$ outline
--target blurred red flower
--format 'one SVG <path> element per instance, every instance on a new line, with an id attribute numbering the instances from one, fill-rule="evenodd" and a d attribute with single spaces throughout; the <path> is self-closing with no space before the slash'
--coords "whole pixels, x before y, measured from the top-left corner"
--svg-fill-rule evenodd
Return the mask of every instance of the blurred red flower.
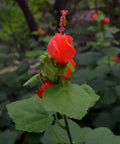
<path id="1" fill-rule="evenodd" d="M 38 28 L 38 30 L 40 34 L 40 35 L 44 35 L 44 33 L 42 29 L 43 28 Z"/>
<path id="2" fill-rule="evenodd" d="M 98 14 L 96 13 L 95 12 L 92 16 L 93 20 L 95 20 L 97 18 Z"/>
<path id="3" fill-rule="evenodd" d="M 85 40 L 86 44 L 90 41 L 86 40 L 86 42 Z"/>
<path id="4" fill-rule="evenodd" d="M 53 84 L 51 81 L 47 80 L 46 80 L 44 81 L 43 82 L 43 83 L 41 87 L 36 91 L 36 94 L 41 98 L 43 98 L 43 96 L 42 96 L 46 88 L 47 88 Z"/>
<path id="5" fill-rule="evenodd" d="M 115 63 L 116 62 L 117 62 L 119 58 L 116 56 L 114 58 Z"/>
<path id="6" fill-rule="evenodd" d="M 103 23 L 107 24 L 110 23 L 110 20 L 107 16 L 103 21 Z"/>
<path id="7" fill-rule="evenodd" d="M 70 36 L 66 36 L 64 33 L 64 35 L 57 33 L 56 33 L 54 37 L 49 41 L 48 46 L 48 51 L 51 56 L 56 59 L 57 63 L 60 64 L 65 64 L 73 58 L 75 54 L 75 50 L 73 46 L 71 45 L 71 41 L 74 39 Z"/>
<path id="8" fill-rule="evenodd" d="M 68 71 L 66 72 L 68 73 L 63 76 L 66 80 L 72 72 L 70 68 L 67 66 Z M 76 65 L 76 64 L 74 60 L 72 58 L 70 61 L 74 68 Z"/>

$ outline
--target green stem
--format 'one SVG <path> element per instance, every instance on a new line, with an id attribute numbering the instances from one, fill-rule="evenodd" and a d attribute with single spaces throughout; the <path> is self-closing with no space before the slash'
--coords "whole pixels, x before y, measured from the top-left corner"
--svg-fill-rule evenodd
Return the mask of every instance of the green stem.
<path id="1" fill-rule="evenodd" d="M 57 118 L 57 113 L 55 111 L 55 118 L 58 125 L 65 130 L 66 130 L 66 127 L 62 125 L 59 121 L 58 116 Z"/>
<path id="2" fill-rule="evenodd" d="M 64 119 L 66 127 L 66 130 L 69 138 L 70 144 L 73 144 L 72 139 L 70 132 L 68 123 L 67 118 L 64 114 Z"/>
<path id="3" fill-rule="evenodd" d="M 117 102 L 117 104 L 120 104 L 119 100 L 120 100 L 119 96 L 117 94 L 116 93 L 115 86 L 117 86 L 118 82 L 116 77 L 113 73 L 112 66 L 111 68 L 109 57 L 108 58 L 108 63 L 109 61 L 108 65 L 110 73 L 112 76 L 112 87 L 115 89 L 113 89 L 115 94 L 116 94 Z M 114 84 L 114 80 L 116 83 L 117 84 Z"/>

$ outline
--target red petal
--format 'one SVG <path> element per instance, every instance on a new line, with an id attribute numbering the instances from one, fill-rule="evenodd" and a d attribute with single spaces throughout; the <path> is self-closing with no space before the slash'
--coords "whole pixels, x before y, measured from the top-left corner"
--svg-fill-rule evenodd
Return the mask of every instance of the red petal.
<path id="1" fill-rule="evenodd" d="M 42 93 L 43 95 L 44 89 L 40 87 L 36 92 L 37 95 L 41 98 L 43 98 Z"/>
<path id="2" fill-rule="evenodd" d="M 74 57 L 75 53 L 75 51 L 74 47 L 70 44 L 72 40 L 72 37 L 64 35 L 62 35 L 58 33 L 55 34 L 55 35 L 50 41 L 48 45 L 48 51 L 51 56 L 56 59 L 56 60 L 60 65 L 60 63 L 65 64 L 69 61 L 70 61 L 70 59 Z"/>
<path id="3" fill-rule="evenodd" d="M 72 72 L 70 68 L 67 66 L 68 71 L 66 72 L 68 73 L 63 76 L 66 80 Z M 71 59 L 70 61 L 74 68 L 76 65 L 75 61 Z"/>
<path id="4" fill-rule="evenodd" d="M 68 36 L 64 35 L 69 43 L 72 43 L 70 42 L 74 39 L 70 36 Z"/>
<path id="5" fill-rule="evenodd" d="M 74 60 L 72 58 L 70 61 L 74 68 L 76 65 L 76 64 Z"/>
<path id="6" fill-rule="evenodd" d="M 43 96 L 42 96 L 46 88 L 47 88 L 52 85 L 52 82 L 48 80 L 44 81 L 42 85 L 36 92 L 37 95 L 41 98 L 43 98 Z"/>

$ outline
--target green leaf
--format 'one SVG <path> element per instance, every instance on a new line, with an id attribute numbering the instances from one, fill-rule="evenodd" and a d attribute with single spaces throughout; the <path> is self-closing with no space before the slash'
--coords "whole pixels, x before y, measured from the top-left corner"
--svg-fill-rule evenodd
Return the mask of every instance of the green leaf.
<path id="1" fill-rule="evenodd" d="M 4 75 L 0 75 L 0 79 L 3 80 L 3 81 L 5 84 L 6 85 L 9 87 L 15 86 L 16 85 L 17 73 L 15 72 L 8 72 L 6 73 L 2 74 Z"/>
<path id="2" fill-rule="evenodd" d="M 87 134 L 87 136 L 86 134 L 84 138 L 85 140 L 85 144 L 119 144 L 120 142 L 120 136 L 116 136 L 111 132 L 112 131 L 107 128 L 96 128 L 95 130 L 90 130 L 92 131 Z"/>
<path id="3" fill-rule="evenodd" d="M 104 32 L 98 32 L 96 35 L 97 38 L 100 39 L 104 39 Z"/>
<path id="4" fill-rule="evenodd" d="M 16 124 L 16 128 L 20 130 L 31 132 L 41 132 L 48 128 L 50 124 L 51 124 L 53 119 L 52 114 L 52 113 L 45 111 L 45 110 L 42 105 L 40 98 L 36 96 L 34 96 L 31 98 L 19 101 L 17 101 L 7 105 L 8 112 L 11 117 Z"/>
<path id="5" fill-rule="evenodd" d="M 113 75 L 118 79 L 120 79 L 120 63 L 116 63 L 115 65 L 111 67 Z"/>
<path id="6" fill-rule="evenodd" d="M 40 36 L 39 41 L 43 41 L 47 43 L 50 41 L 53 36 L 44 36 L 46 37 L 41 37 Z"/>
<path id="7" fill-rule="evenodd" d="M 69 144 L 69 141 L 68 136 L 66 131 L 62 129 L 56 124 L 55 125 L 50 127 L 45 133 L 41 140 L 43 140 L 41 141 L 45 144 L 56 144 L 60 143 L 60 140 L 62 144 L 65 143 L 65 144 Z M 74 144 L 84 144 L 79 142 L 83 142 L 80 139 L 80 138 L 83 139 L 84 135 L 90 132 L 91 130 L 92 129 L 85 127 L 87 128 L 80 128 L 79 125 L 77 125 L 74 121 L 70 120 L 68 120 L 68 123 L 70 131 L 72 138 Z M 60 120 L 60 121 L 63 125 L 65 124 L 63 120 Z"/>
<path id="8" fill-rule="evenodd" d="M 110 33 L 114 34 L 120 31 L 120 29 L 119 29 L 115 27 L 105 27 L 105 30 L 109 32 Z"/>
<path id="9" fill-rule="evenodd" d="M 87 68 L 83 69 L 81 69 L 75 72 L 72 76 L 73 76 L 72 79 L 75 83 L 82 84 L 87 83 L 91 81 L 96 78 L 97 74 L 97 73 L 92 70 L 91 70 Z M 79 75 L 80 79 L 78 79 L 78 77 Z"/>
<path id="10" fill-rule="evenodd" d="M 28 62 L 25 60 L 23 61 L 19 64 L 19 66 L 18 73 L 21 74 L 22 73 L 26 73 L 28 70 L 30 66 Z"/>
<path id="11" fill-rule="evenodd" d="M 120 53 L 120 49 L 116 47 L 111 47 L 113 48 L 107 48 L 103 50 L 103 53 L 108 56 L 112 56 L 113 57 Z"/>
<path id="12" fill-rule="evenodd" d="M 33 31 L 32 34 L 35 35 L 39 35 L 39 31 Z"/>
<path id="13" fill-rule="evenodd" d="M 26 82 L 25 82 L 23 86 L 25 86 L 35 81 L 36 80 L 40 79 L 40 74 L 37 74 L 32 77 Z"/>
<path id="14" fill-rule="evenodd" d="M 45 109 L 49 111 L 53 111 L 58 112 L 62 114 L 66 114 L 68 116 L 72 118 L 78 119 L 82 119 L 83 115 L 84 117 L 90 107 L 94 105 L 94 104 L 99 98 L 99 96 L 95 94 L 95 93 L 92 89 L 92 88 L 87 85 L 82 85 L 80 86 L 75 84 L 67 83 L 66 84 L 62 86 L 60 85 L 54 85 L 46 89 L 43 95 L 43 99 L 42 99 Z"/>
<path id="15" fill-rule="evenodd" d="M 67 65 L 71 70 L 73 73 L 75 70 L 73 66 L 70 61 L 69 61 Z"/>
<path id="16" fill-rule="evenodd" d="M 114 35 L 109 31 L 106 31 L 104 37 L 105 38 L 114 39 Z"/>
<path id="17" fill-rule="evenodd" d="M 97 32 L 99 28 L 96 26 L 89 26 L 88 29 L 89 32 Z"/>
<path id="18" fill-rule="evenodd" d="M 45 73 L 48 78 L 52 81 L 54 81 L 55 77 L 56 73 L 57 75 L 58 68 L 57 68 L 50 62 L 45 62 L 44 65 L 41 65 L 42 72 Z"/>
<path id="19" fill-rule="evenodd" d="M 103 14 L 98 15 L 100 14 L 98 14 L 97 18 L 95 20 L 98 22 L 100 22 L 105 18 Z"/>
<path id="20" fill-rule="evenodd" d="M 115 88 L 116 95 L 117 95 L 120 100 L 120 85 L 117 85 Z"/>
<path id="21" fill-rule="evenodd" d="M 115 94 L 116 96 L 116 94 L 113 88 L 111 87 L 105 87 L 102 91 L 102 96 L 100 100 L 100 103 L 103 105 L 108 105 L 115 104 L 116 100 L 117 100 Z M 107 83 L 110 84 L 110 81 Z"/>
<path id="22" fill-rule="evenodd" d="M 56 60 L 51 57 L 48 53 L 48 51 L 46 55 L 42 55 L 40 60 L 41 62 L 40 66 L 42 70 L 42 73 L 46 74 L 44 75 L 46 76 L 52 81 L 54 81 L 57 77 L 59 75 L 63 76 L 64 75 L 67 73 L 67 66 L 66 65 L 62 65 L 62 67 L 61 69 L 61 65 L 57 64 L 56 65 Z"/>
<path id="23" fill-rule="evenodd" d="M 0 45 L 0 53 L 8 53 L 9 51 L 9 46 L 5 45 Z"/>
<path id="24" fill-rule="evenodd" d="M 30 144 L 34 144 L 42 142 L 41 141 L 40 137 L 41 138 L 42 137 L 42 133 L 31 133 L 31 134 L 25 137 L 25 141 Z"/>
<path id="25" fill-rule="evenodd" d="M 11 120 L 6 110 L 4 110 L 0 115 L 0 126 L 3 127 L 10 127 L 11 123 Z"/>
<path id="26" fill-rule="evenodd" d="M 107 72 L 108 74 L 110 70 L 109 69 L 108 65 L 98 65 L 95 69 L 95 73 L 99 76 L 103 76 L 107 74 Z"/>
<path id="27" fill-rule="evenodd" d="M 88 52 L 79 54 L 76 55 L 78 59 L 80 64 L 91 64 L 96 62 L 94 61 L 96 61 L 101 57 L 100 54 L 101 53 L 95 52 Z"/>
<path id="28" fill-rule="evenodd" d="M 0 94 L 0 102 L 6 100 L 7 98 L 7 93 L 1 89 Z"/>
<path id="29" fill-rule="evenodd" d="M 17 131 L 5 130 L 7 131 L 1 132 L 0 133 L 0 143 L 3 144 L 15 144 L 16 140 L 20 138 L 21 132 Z"/>
<path id="30" fill-rule="evenodd" d="M 107 128 L 98 128 L 94 129 L 94 130 L 88 127 L 84 127 L 84 128 L 79 127 L 76 123 L 70 120 L 68 122 L 71 135 L 73 143 L 76 144 L 119 144 L 120 142 L 120 136 L 116 136 Z M 56 124 L 55 125 L 47 130 L 44 135 L 42 139 L 42 142 L 45 144 L 59 144 L 61 140 L 61 143 L 64 144 L 70 144 L 66 131 L 62 129 Z M 64 124 L 64 121 L 62 120 L 59 121 L 63 124 Z"/>
<path id="31" fill-rule="evenodd" d="M 93 124 L 95 127 L 102 127 L 100 126 L 104 127 L 102 126 L 112 129 L 116 128 L 115 127 L 115 123 L 114 118 L 111 114 L 109 111 L 109 113 L 105 111 L 103 111 L 97 114 L 99 115 L 94 119 Z"/>
<path id="32" fill-rule="evenodd" d="M 120 106 L 117 106 L 113 108 L 112 111 L 112 116 L 114 119 L 115 120 L 118 122 L 120 122 Z"/>
<path id="33" fill-rule="evenodd" d="M 98 61 L 97 62 L 98 65 L 103 65 L 104 64 L 111 65 L 111 66 L 115 65 L 116 62 L 115 62 L 113 57 L 109 56 L 104 56 L 103 58 Z"/>
<path id="34" fill-rule="evenodd" d="M 107 83 L 105 79 L 104 80 L 104 76 L 102 79 L 103 74 L 102 76 L 98 77 L 97 78 L 92 80 L 91 82 L 90 80 L 90 86 L 98 93 L 108 85 L 105 83 Z"/>
<path id="35" fill-rule="evenodd" d="M 113 44 L 119 45 L 120 43 L 119 41 L 113 39 Z"/>
<path id="36" fill-rule="evenodd" d="M 9 102 L 9 100 L 7 100 L 5 101 L 0 103 L 0 117 L 6 108 L 6 106 Z"/>

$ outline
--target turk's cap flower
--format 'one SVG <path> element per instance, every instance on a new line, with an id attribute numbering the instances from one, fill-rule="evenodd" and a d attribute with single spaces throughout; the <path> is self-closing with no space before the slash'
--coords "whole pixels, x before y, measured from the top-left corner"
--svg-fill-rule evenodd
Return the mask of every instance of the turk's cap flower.
<path id="1" fill-rule="evenodd" d="M 39 27 L 38 29 L 39 33 L 41 36 L 44 35 L 44 30 L 43 32 L 42 28 Z"/>
<path id="2" fill-rule="evenodd" d="M 54 37 L 49 41 L 48 46 L 48 52 L 55 60 L 56 58 L 57 63 L 60 64 L 65 64 L 73 58 L 75 54 L 75 48 L 71 45 L 71 41 L 74 39 L 70 36 L 65 35 L 65 34 L 63 35 L 59 33 L 56 33 Z"/>
<path id="3" fill-rule="evenodd" d="M 109 24 L 110 22 L 110 21 L 109 17 L 106 17 L 103 21 L 104 24 Z"/>
<path id="4" fill-rule="evenodd" d="M 43 98 L 43 96 L 42 96 L 46 88 L 50 87 L 53 83 L 51 81 L 47 80 L 46 80 L 44 81 L 43 82 L 43 83 L 41 87 L 36 91 L 36 94 L 41 98 Z"/>
<path id="5" fill-rule="evenodd" d="M 93 20 L 95 20 L 97 18 L 98 14 L 96 13 L 95 12 L 92 16 Z"/>
<path id="6" fill-rule="evenodd" d="M 89 41 L 87 40 L 85 41 L 86 45 Z"/>
<path id="7" fill-rule="evenodd" d="M 119 56 L 115 56 L 114 59 L 115 62 L 117 62 L 119 58 L 117 57 Z"/>
<path id="8" fill-rule="evenodd" d="M 68 69 L 67 72 L 63 77 L 66 79 L 69 77 L 72 72 L 72 71 L 69 67 L 68 65 L 67 68 Z M 72 59 L 71 58 L 70 63 L 71 63 L 74 68 L 76 65 L 75 61 Z"/>

